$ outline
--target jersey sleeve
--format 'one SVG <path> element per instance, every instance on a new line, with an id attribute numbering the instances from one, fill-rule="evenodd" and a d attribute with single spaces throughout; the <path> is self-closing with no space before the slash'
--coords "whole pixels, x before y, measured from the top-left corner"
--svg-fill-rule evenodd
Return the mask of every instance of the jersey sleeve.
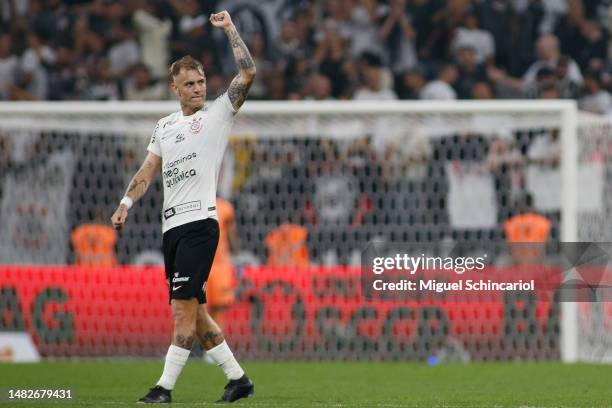
<path id="1" fill-rule="evenodd" d="M 160 122 L 158 122 L 152 134 L 147 150 L 155 154 L 156 155 L 161 157 L 161 150 L 159 132 Z"/>
<path id="2" fill-rule="evenodd" d="M 227 117 L 231 119 L 238 111 L 234 109 L 234 108 L 230 100 L 227 91 L 220 96 L 218 97 L 217 102 L 220 106 Z"/>

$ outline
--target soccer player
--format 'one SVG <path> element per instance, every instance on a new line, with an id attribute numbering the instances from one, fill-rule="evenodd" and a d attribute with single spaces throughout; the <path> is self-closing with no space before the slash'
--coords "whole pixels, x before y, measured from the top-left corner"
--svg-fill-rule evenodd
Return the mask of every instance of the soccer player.
<path id="1" fill-rule="evenodd" d="M 162 375 L 154 388 L 137 402 L 146 403 L 171 403 L 171 392 L 197 338 L 211 359 L 222 368 L 229 381 L 219 402 L 231 402 L 254 394 L 254 386 L 234 357 L 215 321 L 209 316 L 206 306 L 206 284 L 219 239 L 219 229 L 216 205 L 216 187 L 220 166 L 234 120 L 234 116 L 245 100 L 256 73 L 254 61 L 234 25 L 228 11 L 210 15 L 211 25 L 223 29 L 228 36 L 239 73 L 232 81 L 227 91 L 212 103 L 205 103 L 206 91 L 206 80 L 202 65 L 190 56 L 183 57 L 170 66 L 171 89 L 181 104 L 181 110 L 160 120 L 154 130 L 148 148 L 148 155 L 130 183 L 126 193 L 111 219 L 115 228 L 120 229 L 125 222 L 132 203 L 142 197 L 161 169 L 164 186 L 163 221 L 163 245 L 165 268 L 174 323 L 172 342 L 168 350 Z"/>

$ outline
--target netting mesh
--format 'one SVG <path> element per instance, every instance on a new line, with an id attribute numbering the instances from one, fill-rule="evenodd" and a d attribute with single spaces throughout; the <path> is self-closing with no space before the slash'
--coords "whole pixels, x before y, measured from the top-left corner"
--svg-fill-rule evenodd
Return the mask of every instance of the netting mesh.
<path id="1" fill-rule="evenodd" d="M 551 220 L 550 241 L 560 240 L 561 206 L 560 186 L 561 112 L 549 109 L 499 112 L 466 108 L 460 112 L 424 111 L 385 112 L 383 107 L 338 109 L 280 111 L 260 105 L 239 114 L 222 168 L 218 194 L 233 204 L 239 245 L 232 255 L 238 278 L 237 301 L 229 313 L 227 329 L 237 351 L 254 357 L 289 356 L 357 358 L 368 350 L 380 358 L 423 358 L 435 354 L 457 359 L 559 358 L 559 319 L 557 302 L 508 313 L 509 304 L 525 304 L 524 298 L 504 304 L 458 307 L 395 303 L 365 308 L 346 300 L 347 286 L 332 279 L 317 301 L 314 286 L 308 290 L 282 294 L 283 277 L 274 275 L 257 284 L 252 267 L 294 265 L 285 273 L 298 275 L 304 266 L 358 266 L 363 245 L 372 239 L 445 245 L 459 241 L 495 251 L 505 242 L 504 223 L 526 205 Z M 60 111 L 11 113 L 0 118 L 0 264 L 79 264 L 82 245 L 74 231 L 84 225 L 106 223 L 145 154 L 148 139 L 157 119 L 166 113 L 158 107 L 149 111 L 127 104 L 124 111 L 73 114 Z M 584 123 L 579 130 L 579 239 L 610 241 L 610 130 L 607 124 Z M 161 221 L 162 185 L 159 177 L 144 198 L 136 204 L 122 233 L 97 250 L 107 264 L 161 264 Z M 603 305 L 589 322 L 600 328 L 612 320 L 609 308 Z M 305 340 L 298 349 L 287 346 L 292 338 Z M 372 342 L 371 336 L 395 340 L 386 343 Z M 306 321 L 303 326 L 294 324 L 300 313 Z M 289 300 L 285 297 L 299 296 L 303 305 Z M 240 317 L 249 314 L 251 321 L 240 323 Z M 334 305 L 347 302 L 347 311 Z M 320 339 L 308 343 L 310 334 Z M 492 267 L 502 259 L 491 258 Z M 340 269 L 331 275 L 345 276 Z M 166 302 L 162 296 L 154 302 Z"/>
<path id="2" fill-rule="evenodd" d="M 612 242 L 612 231 L 610 227 L 612 219 L 612 122 L 597 116 L 584 114 L 581 119 L 578 129 L 578 137 L 579 185 L 577 193 L 579 210 L 577 223 L 578 227 L 578 241 Z M 578 338 L 578 351 L 580 360 L 595 361 L 612 361 L 612 304 L 607 298 L 603 301 L 580 304 L 578 310 L 578 329 L 581 334 Z M 610 263 L 605 271 L 609 274 Z"/>
<path id="3" fill-rule="evenodd" d="M 553 237 L 558 236 L 558 184 L 533 184 L 525 174 L 534 141 L 551 139 L 550 145 L 558 144 L 558 115 L 543 112 L 515 114 L 472 113 L 354 114 L 240 114 L 224 162 L 218 193 L 235 204 L 243 255 L 259 264 L 267 261 L 266 234 L 284 223 L 295 223 L 308 227 L 308 247 L 315 264 L 357 264 L 360 246 L 376 235 L 396 240 L 433 242 L 446 237 L 484 241 L 501 237 L 501 224 L 510 214 L 522 189 L 531 189 L 538 196 L 552 196 L 543 207 L 556 222 Z M 67 239 L 71 230 L 84 223 L 106 222 L 143 157 L 151 129 L 159 115 L 126 114 L 108 115 L 37 114 L 32 117 L 15 114 L 2 118 L 3 190 L 3 217 L 10 222 L 3 225 L 2 259 L 4 263 L 72 263 L 75 257 Z M 130 222 L 119 238 L 118 263 L 135 263 L 141 257 L 159 249 L 161 188 L 159 179 L 130 215 Z M 554 172 L 559 166 L 551 150 L 551 165 Z"/>

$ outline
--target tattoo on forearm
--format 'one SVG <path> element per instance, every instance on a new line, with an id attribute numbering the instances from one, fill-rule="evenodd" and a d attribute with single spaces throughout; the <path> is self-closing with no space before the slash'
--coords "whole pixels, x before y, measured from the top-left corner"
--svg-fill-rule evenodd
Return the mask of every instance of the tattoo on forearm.
<path id="1" fill-rule="evenodd" d="M 252 75 L 247 74 L 250 71 L 254 72 L 255 64 L 248 49 L 235 28 L 233 26 L 227 33 L 239 73 L 238 74 L 231 83 L 228 89 L 228 96 L 234 108 L 238 109 L 245 101 L 249 91 L 252 81 Z"/>
<path id="2" fill-rule="evenodd" d="M 128 188 L 127 192 L 136 194 L 138 198 L 139 197 L 146 191 L 147 187 L 147 183 L 145 180 L 134 178 L 134 179 Z"/>
<path id="3" fill-rule="evenodd" d="M 247 70 L 254 67 L 255 64 L 252 58 L 248 49 L 238 33 L 234 27 L 229 33 L 228 33 L 232 49 L 236 62 L 237 66 L 239 70 Z"/>
<path id="4" fill-rule="evenodd" d="M 191 350 L 194 340 L 194 336 L 185 336 L 178 334 L 180 335 L 176 335 L 174 344 L 179 347 L 186 349 Z"/>
<path id="5" fill-rule="evenodd" d="M 222 343 L 223 342 L 223 338 L 221 334 L 221 333 L 216 332 L 212 331 L 206 331 L 200 339 L 202 343 L 202 345 L 205 349 L 209 349 L 214 347 Z"/>
<path id="6" fill-rule="evenodd" d="M 248 49 L 238 33 L 234 27 L 229 33 L 228 33 L 232 49 L 236 62 L 237 66 L 239 70 L 246 70 L 254 67 L 255 65 L 254 61 L 252 58 Z"/>
<path id="7" fill-rule="evenodd" d="M 233 106 L 240 107 L 245 101 L 251 86 L 250 82 L 247 84 L 241 83 L 238 75 L 231 83 L 228 89 L 228 96 Z"/>

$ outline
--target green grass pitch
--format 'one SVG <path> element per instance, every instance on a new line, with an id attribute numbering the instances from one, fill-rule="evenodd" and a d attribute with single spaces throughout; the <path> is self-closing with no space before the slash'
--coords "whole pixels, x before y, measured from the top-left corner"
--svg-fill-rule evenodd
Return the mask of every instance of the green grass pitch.
<path id="1" fill-rule="evenodd" d="M 238 401 L 235 405 L 247 407 L 435 407 L 612 407 L 612 365 L 602 365 L 546 363 L 498 363 L 430 366 L 414 363 L 247 362 L 243 365 L 256 384 L 256 397 Z M 37 364 L 0 364 L 0 385 L 5 399 L 8 388 L 71 388 L 74 393 L 73 401 L 36 403 L 28 402 L 0 402 L 0 407 L 49 407 L 53 406 L 90 407 L 138 406 L 134 402 L 155 383 L 161 373 L 162 363 L 146 361 L 97 362 L 80 361 L 76 362 L 53 362 Z M 213 403 L 221 394 L 226 381 L 219 369 L 198 361 L 189 361 L 173 393 L 173 407 L 210 407 L 219 405 Z"/>

